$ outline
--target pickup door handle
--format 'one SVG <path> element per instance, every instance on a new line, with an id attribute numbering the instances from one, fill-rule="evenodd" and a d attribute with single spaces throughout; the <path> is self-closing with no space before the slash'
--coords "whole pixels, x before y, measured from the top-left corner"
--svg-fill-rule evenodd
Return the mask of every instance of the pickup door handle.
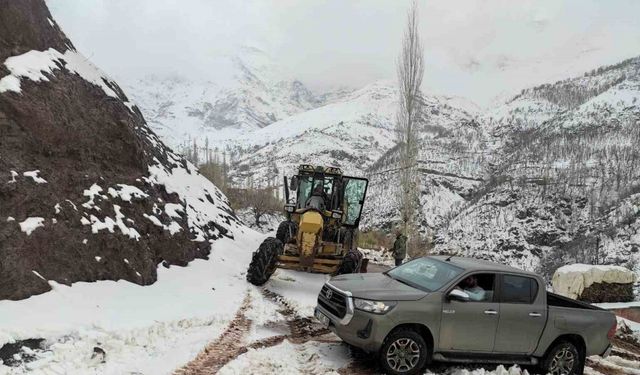
<path id="1" fill-rule="evenodd" d="M 497 311 L 493 310 L 486 310 L 485 309 L 484 314 L 489 315 L 497 315 L 498 313 Z"/>
<path id="2" fill-rule="evenodd" d="M 529 315 L 531 317 L 541 317 L 542 315 L 542 314 L 535 312 L 530 312 Z"/>

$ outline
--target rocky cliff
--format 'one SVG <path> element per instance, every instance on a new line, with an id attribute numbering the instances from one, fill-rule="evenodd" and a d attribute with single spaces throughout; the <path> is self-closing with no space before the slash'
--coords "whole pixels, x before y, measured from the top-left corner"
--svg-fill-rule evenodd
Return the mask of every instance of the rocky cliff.
<path id="1" fill-rule="evenodd" d="M 0 0 L 0 158 L 0 299 L 20 299 L 51 290 L 51 281 L 66 284 L 78 281 L 115 280 L 123 279 L 142 285 L 154 283 L 157 265 L 185 265 L 195 258 L 206 258 L 210 252 L 211 243 L 221 236 L 233 236 L 239 225 L 223 194 L 192 166 L 165 146 L 149 128 L 137 107 L 131 104 L 121 88 L 78 52 L 53 19 L 43 0 L 10 1 Z"/>

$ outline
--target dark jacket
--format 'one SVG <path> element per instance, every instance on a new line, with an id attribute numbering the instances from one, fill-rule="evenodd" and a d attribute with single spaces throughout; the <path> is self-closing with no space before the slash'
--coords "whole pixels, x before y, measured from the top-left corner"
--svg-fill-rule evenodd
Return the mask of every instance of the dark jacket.
<path id="1" fill-rule="evenodd" d="M 406 256 L 406 247 L 407 237 L 401 234 L 401 235 L 397 236 L 397 237 L 393 245 L 393 249 L 392 251 L 395 259 L 404 259 Z"/>

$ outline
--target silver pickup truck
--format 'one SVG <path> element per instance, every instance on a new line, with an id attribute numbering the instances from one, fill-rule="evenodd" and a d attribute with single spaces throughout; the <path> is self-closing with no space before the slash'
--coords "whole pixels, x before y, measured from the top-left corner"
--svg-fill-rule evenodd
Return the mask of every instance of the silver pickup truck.
<path id="1" fill-rule="evenodd" d="M 415 259 L 384 273 L 342 275 L 334 277 L 321 288 L 315 313 L 316 318 L 349 344 L 378 355 L 383 369 L 389 374 L 416 374 L 432 361 L 484 363 L 514 363 L 540 366 L 545 373 L 573 375 L 582 373 L 586 356 L 595 355 L 607 356 L 611 348 L 610 341 L 616 330 L 616 318 L 611 312 L 548 292 L 543 279 L 538 275 L 495 263 L 468 258 L 434 256 Z"/>

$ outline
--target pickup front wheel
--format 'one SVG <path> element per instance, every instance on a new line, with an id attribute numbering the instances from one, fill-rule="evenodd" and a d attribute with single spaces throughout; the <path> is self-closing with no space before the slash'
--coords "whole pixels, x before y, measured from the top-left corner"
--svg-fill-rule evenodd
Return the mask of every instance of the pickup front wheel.
<path id="1" fill-rule="evenodd" d="M 428 353 L 427 345 L 423 337 L 415 331 L 408 329 L 398 329 L 390 334 L 386 339 L 380 351 L 380 356 L 381 364 L 387 374 L 402 375 L 410 375 L 419 373 L 426 365 Z"/>
<path id="2" fill-rule="evenodd" d="M 577 375 L 582 374 L 584 364 L 582 356 L 576 346 L 572 343 L 568 341 L 561 341 L 555 345 L 547 354 L 542 364 L 542 369 L 547 373 L 553 375 Z"/>

